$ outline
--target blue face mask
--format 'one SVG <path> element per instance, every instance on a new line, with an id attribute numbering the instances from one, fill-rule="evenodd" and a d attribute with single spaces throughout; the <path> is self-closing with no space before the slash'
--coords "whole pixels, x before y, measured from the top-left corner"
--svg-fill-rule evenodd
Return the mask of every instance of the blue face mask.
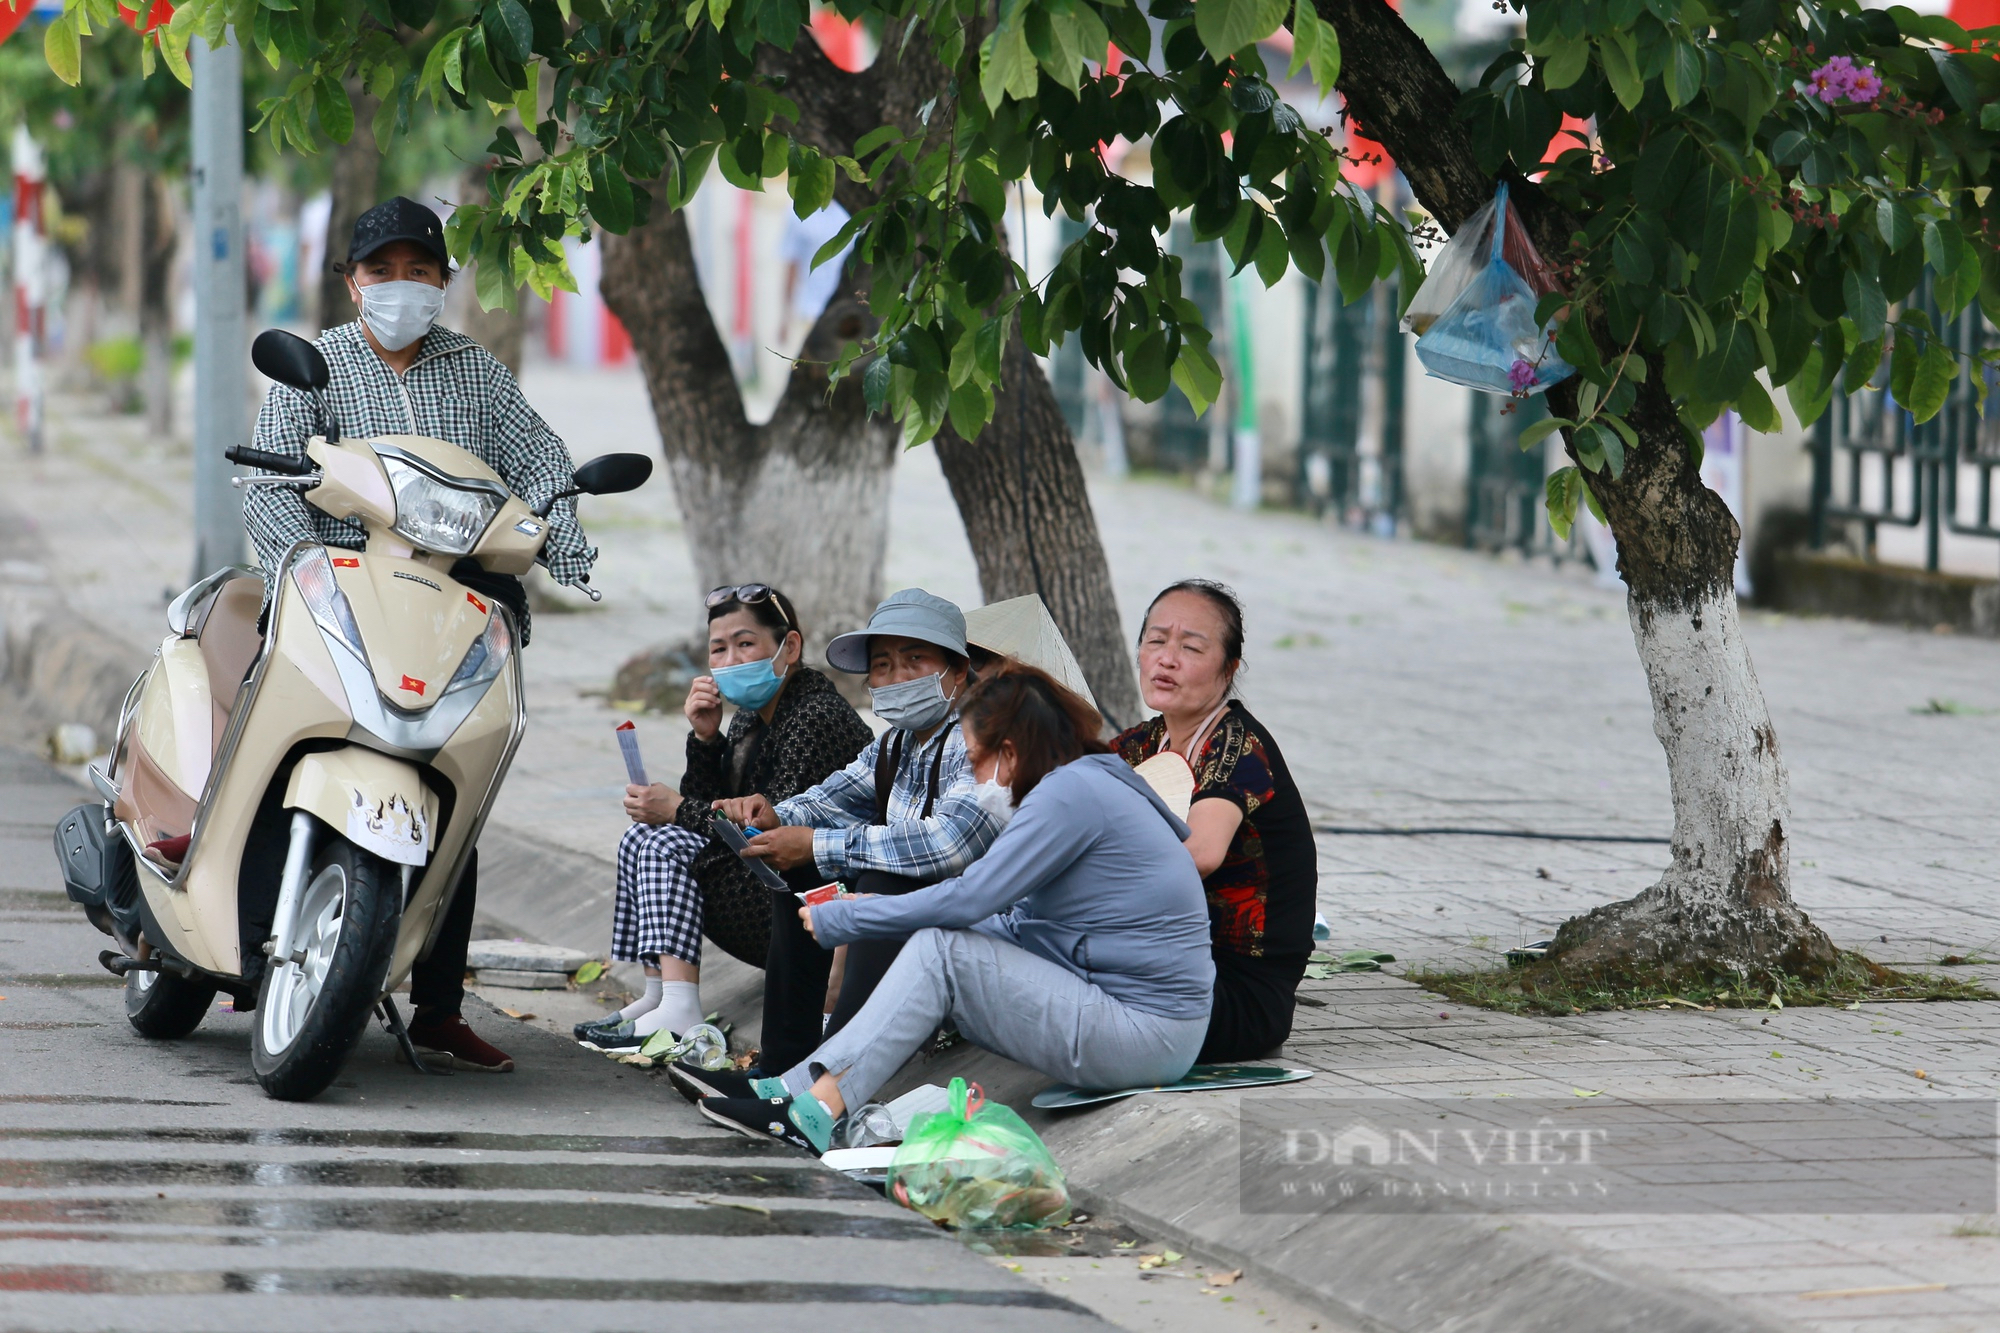
<path id="1" fill-rule="evenodd" d="M 719 691 L 727 701 L 739 708 L 754 710 L 763 708 L 777 696 L 786 678 L 774 671 L 772 658 L 714 668 L 711 673 Z"/>

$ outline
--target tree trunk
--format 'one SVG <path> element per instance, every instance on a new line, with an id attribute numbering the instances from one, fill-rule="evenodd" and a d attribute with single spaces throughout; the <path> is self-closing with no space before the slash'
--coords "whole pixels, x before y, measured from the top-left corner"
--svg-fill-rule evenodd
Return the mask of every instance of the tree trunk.
<path id="1" fill-rule="evenodd" d="M 976 444 L 965 442 L 946 423 L 934 442 L 978 565 L 982 594 L 989 602 L 1039 591 L 1070 646 L 1107 720 L 1125 726 L 1142 716 L 1131 647 L 1125 642 L 1110 574 L 1071 433 L 1061 415 L 1044 374 L 1015 331 L 993 420 Z M 810 42 L 802 41 L 789 54 L 766 50 L 759 57 L 768 71 L 785 75 L 788 93 L 807 114 L 800 135 L 825 152 L 848 156 L 859 137 L 886 123 L 914 130 L 921 107 L 950 90 L 949 77 L 921 39 L 904 46 L 892 29 L 876 64 L 856 74 L 839 70 Z M 852 214 L 872 202 L 871 188 L 840 174 L 835 196 Z M 1024 512 L 1020 480 L 1024 456 L 1029 498 Z M 949 118 L 934 117 L 931 133 L 942 134 Z"/>
<path id="2" fill-rule="evenodd" d="M 324 249 L 324 268 L 319 277 L 318 321 L 322 330 L 355 321 L 359 314 L 349 294 L 344 275 L 335 268 L 347 259 L 355 223 L 361 214 L 380 201 L 377 196 L 381 160 L 371 128 L 378 102 L 356 80 L 349 80 L 347 90 L 354 112 L 354 133 L 335 152 L 330 186 L 331 200 Z"/>
<path id="3" fill-rule="evenodd" d="M 824 372 L 807 361 L 827 359 L 842 341 L 865 335 L 867 312 L 850 297 L 837 297 L 817 321 L 771 420 L 760 427 L 748 422 L 726 350 L 700 288 L 684 215 L 661 208 L 647 226 L 621 238 L 605 236 L 600 285 L 605 302 L 627 329 L 644 373 L 701 588 L 763 580 L 791 597 L 807 632 L 809 660 L 818 661 L 829 638 L 864 625 L 880 596 L 886 550 L 888 495 L 898 438 L 892 424 L 868 414 L 857 376 L 847 378 L 829 398 Z"/>
<path id="4" fill-rule="evenodd" d="M 936 438 L 936 448 L 978 565 L 983 596 L 992 601 L 1039 592 L 1072 649 L 1108 722 L 1122 729 L 1144 716 L 1133 667 L 1133 650 L 1122 632 L 1108 565 L 1072 437 L 1041 367 L 1028 353 L 1017 329 L 1008 347 L 1002 390 L 996 397 L 995 417 L 977 442 L 967 442 L 946 423 Z"/>
<path id="5" fill-rule="evenodd" d="M 172 330 L 170 284 L 177 233 L 174 205 L 163 179 L 149 176 L 141 188 L 141 229 L 143 257 L 139 287 L 138 321 L 144 357 L 144 396 L 148 431 L 157 439 L 166 439 L 172 431 Z"/>
<path id="6" fill-rule="evenodd" d="M 1792 902 L 1789 884 L 1787 781 L 1774 730 L 1740 630 L 1732 582 L 1739 529 L 1720 498 L 1702 484 L 1654 362 L 1628 420 L 1640 437 L 1619 480 L 1602 473 L 1588 478 L 1617 539 L 1635 639 L 1653 701 L 1656 733 L 1666 751 L 1674 809 L 1673 861 L 1660 881 L 1634 898 L 1602 907 L 1562 925 L 1550 958 L 1599 973 L 1639 970 L 1670 976 L 1772 970 L 1796 974 L 1821 972 L 1835 961 L 1834 945 Z M 1459 90 L 1421 41 L 1383 0 L 1314 0 L 1319 14 L 1336 26 L 1344 49 L 1370 57 L 1345 63 L 1337 84 L 1349 112 L 1396 160 L 1422 204 L 1451 232 L 1490 197 L 1495 184 L 1478 166 L 1456 108 Z M 1509 173 L 1510 192 L 1544 256 L 1564 255 L 1577 223 L 1531 183 Z M 1551 410 L 1574 416 L 1575 381 L 1551 389 Z"/>

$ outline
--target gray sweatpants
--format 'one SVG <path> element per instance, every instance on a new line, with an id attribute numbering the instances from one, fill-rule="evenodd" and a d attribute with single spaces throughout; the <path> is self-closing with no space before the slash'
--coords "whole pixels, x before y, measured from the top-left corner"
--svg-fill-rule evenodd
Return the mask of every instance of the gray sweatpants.
<path id="1" fill-rule="evenodd" d="M 1186 1019 L 1163 1018 L 1124 1004 L 1063 967 L 1001 939 L 973 931 L 929 927 L 913 934 L 866 1004 L 845 1027 L 782 1078 L 795 1097 L 806 1094 L 813 1082 L 812 1065 L 834 1073 L 847 1108 L 865 1104 L 934 1033 L 946 1018 L 971 1042 L 1069 1084 L 1089 1088 L 1148 1086 L 1177 1080 L 1191 1067 L 1207 1032 L 1208 1014 Z"/>

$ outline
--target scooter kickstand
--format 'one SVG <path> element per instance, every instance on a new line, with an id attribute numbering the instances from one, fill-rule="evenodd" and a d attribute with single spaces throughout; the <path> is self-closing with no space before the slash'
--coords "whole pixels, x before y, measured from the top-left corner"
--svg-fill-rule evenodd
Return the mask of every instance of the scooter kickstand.
<path id="1" fill-rule="evenodd" d="M 432 1066 L 421 1058 L 391 997 L 384 997 L 376 1009 L 387 1030 L 395 1037 L 407 1061 L 420 1073 L 449 1076 L 453 1071 L 448 1063 L 441 1068 Z"/>

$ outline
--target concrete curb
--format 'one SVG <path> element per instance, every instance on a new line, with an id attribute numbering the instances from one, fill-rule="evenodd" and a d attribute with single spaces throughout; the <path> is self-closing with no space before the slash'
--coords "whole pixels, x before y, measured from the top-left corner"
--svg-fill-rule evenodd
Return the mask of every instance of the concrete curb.
<path id="1" fill-rule="evenodd" d="M 122 700 L 146 662 L 146 653 L 92 624 L 75 617 L 59 604 L 54 588 L 10 582 L 0 586 L 0 676 L 38 718 L 51 723 L 82 722 L 94 728 L 100 745 L 108 747 L 114 735 Z"/>

